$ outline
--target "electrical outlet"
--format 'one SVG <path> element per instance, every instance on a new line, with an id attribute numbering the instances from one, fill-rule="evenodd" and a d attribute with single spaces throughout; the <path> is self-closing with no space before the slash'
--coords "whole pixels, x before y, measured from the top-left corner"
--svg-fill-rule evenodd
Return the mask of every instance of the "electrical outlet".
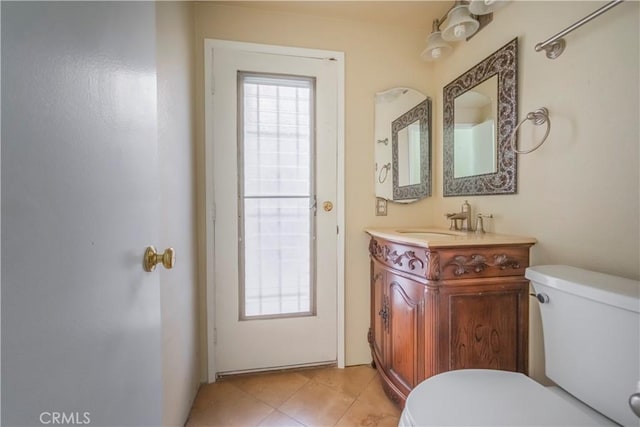
<path id="1" fill-rule="evenodd" d="M 383 198 L 377 197 L 376 200 L 376 216 L 387 216 L 387 200 Z"/>

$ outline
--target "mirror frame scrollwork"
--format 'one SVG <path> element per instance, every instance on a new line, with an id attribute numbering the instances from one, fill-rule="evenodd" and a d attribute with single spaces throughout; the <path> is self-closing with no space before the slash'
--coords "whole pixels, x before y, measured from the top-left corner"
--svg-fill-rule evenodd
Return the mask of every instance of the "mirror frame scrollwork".
<path id="1" fill-rule="evenodd" d="M 517 156 L 510 147 L 509 140 L 517 121 L 517 37 L 508 43 L 444 87 L 443 96 L 443 196 L 461 196 L 503 194 L 513 194 L 517 192 Z M 497 147 L 497 171 L 493 173 L 459 178 L 454 178 L 454 110 L 455 98 L 495 75 L 498 76 L 497 92 L 498 114 L 496 127 Z"/>
<path id="2" fill-rule="evenodd" d="M 402 115 L 392 122 L 392 155 L 393 187 L 393 200 L 406 200 L 419 199 L 431 196 L 431 118 L 431 99 L 427 97 L 424 101 Z M 418 120 L 420 129 L 420 183 L 411 185 L 399 186 L 399 163 L 398 132 Z"/>

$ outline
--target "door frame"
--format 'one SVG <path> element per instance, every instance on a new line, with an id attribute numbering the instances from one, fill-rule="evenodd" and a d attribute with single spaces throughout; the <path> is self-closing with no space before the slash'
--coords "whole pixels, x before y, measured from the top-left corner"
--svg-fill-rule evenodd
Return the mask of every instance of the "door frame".
<path id="1" fill-rule="evenodd" d="M 206 269 L 205 273 L 206 299 L 207 376 L 209 384 L 216 381 L 215 338 L 215 272 L 214 268 L 215 258 L 214 244 L 215 236 L 214 164 L 213 115 L 213 96 L 215 89 L 213 74 L 213 48 L 228 48 L 238 50 L 280 55 L 323 58 L 335 58 L 339 63 L 338 70 L 337 107 L 336 111 L 337 117 L 336 199 L 337 243 L 336 311 L 337 315 L 337 364 L 340 369 L 345 367 L 345 318 L 344 313 L 345 261 L 345 206 L 344 133 L 345 129 L 344 118 L 345 98 L 344 93 L 345 69 L 343 52 L 241 42 L 215 39 L 204 39 L 204 89 L 205 103 L 204 107 L 205 121 L 205 236 L 206 242 L 205 255 Z"/>

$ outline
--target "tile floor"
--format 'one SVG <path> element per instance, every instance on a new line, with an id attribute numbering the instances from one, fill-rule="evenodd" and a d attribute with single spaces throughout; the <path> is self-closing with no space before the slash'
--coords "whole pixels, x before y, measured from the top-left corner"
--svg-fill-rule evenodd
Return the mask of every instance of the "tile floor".
<path id="1" fill-rule="evenodd" d="M 389 427 L 398 425 L 400 409 L 385 396 L 377 372 L 366 364 L 342 369 L 332 367 L 236 376 L 224 378 L 213 384 L 203 385 L 199 391 L 186 424 L 187 427 L 206 426 L 251 426 L 306 427 L 351 426 Z"/>

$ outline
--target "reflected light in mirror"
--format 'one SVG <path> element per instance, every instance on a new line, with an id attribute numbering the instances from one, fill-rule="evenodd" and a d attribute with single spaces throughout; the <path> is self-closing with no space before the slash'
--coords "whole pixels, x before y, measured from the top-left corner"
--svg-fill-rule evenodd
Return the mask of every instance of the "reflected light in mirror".
<path id="1" fill-rule="evenodd" d="M 419 120 L 417 120 L 398 132 L 398 151 L 399 163 L 408 167 L 399 169 L 398 173 L 399 183 L 400 186 L 420 184 L 420 172 L 421 168 L 420 159 L 420 125 Z"/>
<path id="2" fill-rule="evenodd" d="M 454 103 L 454 178 L 465 177 L 493 173 L 497 172 L 497 143 L 496 132 L 497 104 L 494 97 L 497 92 L 497 76 L 494 76 L 455 98 Z"/>

